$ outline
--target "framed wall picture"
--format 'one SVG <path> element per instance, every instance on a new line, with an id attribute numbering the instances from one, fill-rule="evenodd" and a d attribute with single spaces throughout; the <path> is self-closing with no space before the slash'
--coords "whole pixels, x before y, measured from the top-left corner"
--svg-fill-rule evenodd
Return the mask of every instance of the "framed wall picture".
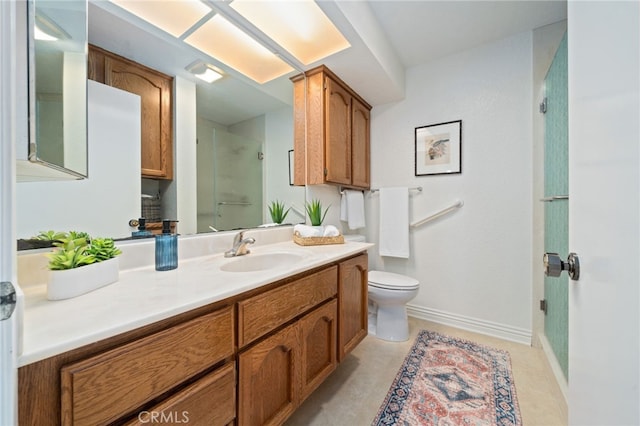
<path id="1" fill-rule="evenodd" d="M 461 136 L 462 120 L 453 121 L 418 127 L 415 128 L 415 176 L 450 174 L 457 174 L 461 173 Z"/>

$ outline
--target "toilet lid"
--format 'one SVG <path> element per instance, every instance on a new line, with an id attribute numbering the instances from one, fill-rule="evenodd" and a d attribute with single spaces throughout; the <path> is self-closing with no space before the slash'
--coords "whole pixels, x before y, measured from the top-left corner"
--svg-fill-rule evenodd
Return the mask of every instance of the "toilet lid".
<path id="1" fill-rule="evenodd" d="M 407 290 L 413 290 L 419 288 L 419 283 L 416 279 L 403 275 L 389 272 L 379 271 L 369 271 L 368 276 L 368 282 L 370 286 L 384 289 Z"/>

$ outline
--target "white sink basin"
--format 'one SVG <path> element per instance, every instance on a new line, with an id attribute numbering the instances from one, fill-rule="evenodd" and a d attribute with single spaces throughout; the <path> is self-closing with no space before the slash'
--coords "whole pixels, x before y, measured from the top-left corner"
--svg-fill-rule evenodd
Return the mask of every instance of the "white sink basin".
<path id="1" fill-rule="evenodd" d="M 305 257 L 301 254 L 288 252 L 270 252 L 261 254 L 249 254 L 238 257 L 220 266 L 220 270 L 227 272 L 253 272 L 285 267 L 291 266 L 300 261 Z"/>

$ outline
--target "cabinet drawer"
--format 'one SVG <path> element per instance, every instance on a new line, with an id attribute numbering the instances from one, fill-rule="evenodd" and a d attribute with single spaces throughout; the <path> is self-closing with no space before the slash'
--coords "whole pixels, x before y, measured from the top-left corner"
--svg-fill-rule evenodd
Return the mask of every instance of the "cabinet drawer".
<path id="1" fill-rule="evenodd" d="M 160 404 L 140 412 L 133 420 L 126 424 L 128 426 L 158 423 L 171 424 L 184 423 L 193 426 L 224 426 L 232 423 L 236 415 L 236 384 L 236 379 L 234 363 L 229 363 L 204 377 L 166 400 Z"/>
<path id="2" fill-rule="evenodd" d="M 309 310 L 320 303 L 336 295 L 337 291 L 337 265 L 298 280 L 242 301 L 238 303 L 238 343 L 240 347 L 244 346 L 299 315 Z"/>
<path id="3" fill-rule="evenodd" d="M 135 409 L 217 362 L 234 354 L 234 330 L 233 307 L 227 307 L 133 342 L 102 354 L 63 367 L 61 371 L 62 415 L 62 425 L 98 425 L 113 421 Z"/>

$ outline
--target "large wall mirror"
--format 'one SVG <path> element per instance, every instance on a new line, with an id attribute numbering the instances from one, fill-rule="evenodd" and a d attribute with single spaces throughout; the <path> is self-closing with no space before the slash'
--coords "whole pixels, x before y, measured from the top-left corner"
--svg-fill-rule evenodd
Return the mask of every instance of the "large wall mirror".
<path id="1" fill-rule="evenodd" d="M 29 68 L 29 113 L 30 117 L 29 160 L 60 170 L 64 170 L 76 177 L 84 177 L 88 175 L 87 160 L 87 112 L 86 91 L 87 1 L 77 1 L 33 0 L 28 3 L 30 59 Z"/>
<path id="2" fill-rule="evenodd" d="M 163 211 L 160 216 L 172 218 L 177 209 L 193 211 L 197 216 L 197 229 L 186 231 L 178 224 L 179 234 L 221 231 L 256 227 L 271 223 L 267 204 L 278 199 L 291 209 L 284 223 L 304 223 L 305 188 L 291 185 L 290 177 L 293 143 L 293 88 L 289 77 L 299 72 L 295 70 L 265 83 L 257 83 L 222 63 L 121 8 L 115 2 L 99 1 L 88 1 L 88 40 L 90 44 L 171 76 L 175 76 L 195 88 L 196 117 L 189 121 L 197 127 L 197 141 L 174 141 L 178 162 L 175 167 L 193 167 L 197 184 L 186 190 L 196 194 L 196 202 L 183 203 L 175 187 L 180 174 L 175 175 L 173 181 L 139 179 L 135 182 L 141 193 L 137 195 L 136 212 L 140 212 L 142 196 L 162 197 Z M 97 209 L 92 205 L 77 206 L 73 208 L 85 208 L 87 221 L 79 230 L 95 234 L 95 228 L 106 221 L 102 215 L 109 215 L 109 220 L 113 220 L 109 207 Z M 198 61 L 212 64 L 223 71 L 223 78 L 213 83 L 200 82 L 189 69 Z M 43 210 L 41 220 L 30 218 L 30 227 L 18 225 L 18 238 L 28 238 L 27 230 L 45 230 L 52 229 Z M 126 224 L 137 216 L 133 213 L 127 217 L 117 218 L 118 223 L 125 224 L 124 230 L 106 235 L 116 238 L 129 237 L 132 230 Z M 19 193 L 37 191 L 18 185 L 18 210 L 37 203 Z M 174 106 L 174 116 L 182 114 L 181 105 L 178 101 Z M 37 193 L 47 192 L 46 182 Z M 112 188 L 111 196 L 124 188 Z M 185 155 L 182 151 L 186 146 L 189 152 Z M 157 2 L 158 7 L 163 7 L 164 2 Z M 89 169 L 89 182 L 93 177 Z M 185 162 L 185 157 L 194 158 Z M 61 203 L 61 212 L 66 207 Z"/>

